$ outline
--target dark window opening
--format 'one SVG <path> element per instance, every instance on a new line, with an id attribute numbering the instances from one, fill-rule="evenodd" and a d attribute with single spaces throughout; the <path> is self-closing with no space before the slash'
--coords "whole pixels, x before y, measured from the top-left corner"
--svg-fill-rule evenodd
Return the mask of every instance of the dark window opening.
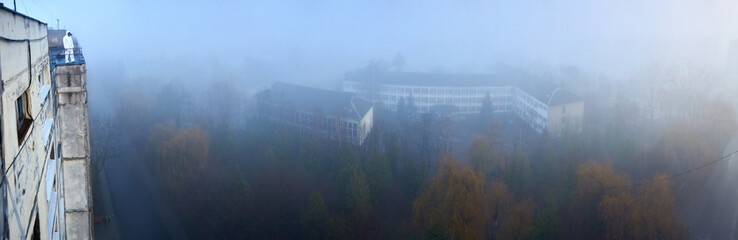
<path id="1" fill-rule="evenodd" d="M 3 218 L 3 235 L 5 239 L 9 239 L 9 226 L 8 221 L 7 214 L 2 214 L 4 215 Z"/>
<path id="2" fill-rule="evenodd" d="M 38 213 L 36 213 L 36 219 L 34 225 L 33 231 L 30 239 L 36 240 L 40 240 L 40 227 Z"/>
<path id="3" fill-rule="evenodd" d="M 18 134 L 18 144 L 21 145 L 33 121 L 31 117 L 28 94 L 26 90 L 16 101 L 16 107 Z"/>

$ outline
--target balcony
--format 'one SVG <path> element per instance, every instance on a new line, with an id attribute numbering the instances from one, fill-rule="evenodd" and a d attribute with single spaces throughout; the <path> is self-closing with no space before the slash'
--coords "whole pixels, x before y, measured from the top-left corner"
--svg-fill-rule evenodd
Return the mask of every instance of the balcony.
<path id="1" fill-rule="evenodd" d="M 48 166 L 46 174 L 46 193 L 47 201 L 50 201 L 53 190 L 53 186 L 56 173 L 56 161 L 54 160 L 49 160 Z"/>
<path id="2" fill-rule="evenodd" d="M 42 85 L 39 92 L 39 98 L 41 103 L 44 104 L 46 100 L 46 98 L 49 94 L 51 87 L 51 85 Z"/>
<path id="3" fill-rule="evenodd" d="M 58 233 L 63 236 L 65 236 L 65 223 L 66 225 L 65 218 L 65 201 L 63 197 L 59 199 L 59 201 L 58 212 L 60 220 L 60 224 L 58 229 Z"/>
<path id="4" fill-rule="evenodd" d="M 51 201 L 49 206 L 48 217 L 48 235 L 50 239 L 54 236 L 54 226 L 57 209 L 57 196 L 58 196 L 57 192 L 53 192 L 51 196 Z"/>
<path id="5" fill-rule="evenodd" d="M 54 122 L 54 118 L 46 118 L 44 121 L 43 131 L 44 137 L 44 146 L 48 146 L 48 142 L 49 142 L 51 136 L 50 136 L 52 128 Z"/>

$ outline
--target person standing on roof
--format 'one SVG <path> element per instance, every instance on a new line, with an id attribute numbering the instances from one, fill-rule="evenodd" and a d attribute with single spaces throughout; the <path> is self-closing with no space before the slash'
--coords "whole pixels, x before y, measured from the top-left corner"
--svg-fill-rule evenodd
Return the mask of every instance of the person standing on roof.
<path id="1" fill-rule="evenodd" d="M 63 46 L 65 50 L 65 63 L 69 63 L 71 57 L 71 62 L 75 62 L 74 55 L 74 45 L 71 32 L 66 30 L 66 34 L 63 38 Z"/>

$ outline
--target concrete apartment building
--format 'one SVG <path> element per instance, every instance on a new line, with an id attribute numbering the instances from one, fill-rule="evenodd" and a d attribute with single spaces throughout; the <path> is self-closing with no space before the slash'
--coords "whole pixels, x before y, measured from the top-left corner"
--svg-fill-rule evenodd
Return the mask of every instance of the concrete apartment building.
<path id="1" fill-rule="evenodd" d="M 54 52 L 53 43 L 46 24 L 0 5 L 0 73 L 2 94 L 0 98 L 1 126 L 0 131 L 3 175 L 0 190 L 2 194 L 2 219 L 0 239 L 88 239 L 92 237 L 90 189 L 88 169 L 89 159 L 89 144 L 87 126 L 86 94 L 78 94 L 85 91 L 83 86 L 70 89 L 69 82 L 84 86 L 84 80 L 76 81 L 74 76 L 67 74 L 69 68 L 80 69 L 84 76 L 84 60 L 80 53 L 77 61 L 67 64 Z M 78 109 L 70 111 L 70 107 Z"/>
<path id="2" fill-rule="evenodd" d="M 298 127 L 300 134 L 307 133 L 314 134 L 339 141 L 345 141 L 355 144 L 361 145 L 369 134 L 373 126 L 374 116 L 373 104 L 350 93 L 313 88 L 280 82 L 275 82 L 271 88 L 265 92 L 268 104 L 267 114 L 272 120 Z"/>
<path id="3" fill-rule="evenodd" d="M 405 99 L 412 98 L 419 112 L 429 112 L 439 106 L 453 106 L 458 115 L 478 113 L 486 96 L 489 95 L 492 107 L 495 112 L 513 112 L 539 133 L 546 131 L 555 136 L 560 135 L 564 129 L 580 132 L 582 128 L 583 104 L 581 99 L 572 93 L 553 84 L 533 78 L 525 74 L 513 71 L 490 75 L 478 74 L 417 73 L 411 72 L 367 71 L 359 71 L 347 74 L 342 85 L 343 91 L 356 94 L 360 97 L 376 103 L 381 103 L 389 110 L 396 110 L 398 102 L 401 98 Z"/>
<path id="4" fill-rule="evenodd" d="M 55 86 L 57 100 L 57 117 L 59 123 L 61 146 L 62 173 L 64 184 L 62 192 L 65 194 L 66 204 L 62 205 L 64 212 L 62 219 L 66 219 L 64 232 L 67 239 L 88 239 L 93 237 L 92 208 L 92 198 L 90 176 L 90 168 L 91 152 L 89 140 L 89 121 L 86 85 L 86 61 L 79 47 L 75 47 L 74 51 L 75 61 L 65 64 L 65 57 L 61 39 L 67 30 L 48 30 L 51 67 L 51 73 Z M 75 38 L 75 46 L 78 46 Z"/>

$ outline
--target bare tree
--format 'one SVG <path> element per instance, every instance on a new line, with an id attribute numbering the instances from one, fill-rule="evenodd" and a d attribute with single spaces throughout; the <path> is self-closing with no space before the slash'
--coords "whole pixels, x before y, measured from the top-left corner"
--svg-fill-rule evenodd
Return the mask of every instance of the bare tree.
<path id="1" fill-rule="evenodd" d="M 103 169 L 106 163 L 111 159 L 118 154 L 119 149 L 116 141 L 119 140 L 117 127 L 113 123 L 110 117 L 99 113 L 97 114 L 93 114 L 90 119 L 91 123 L 91 143 L 90 141 L 92 154 L 91 163 L 91 167 L 93 171 L 93 174 L 99 174 Z"/>
<path id="2" fill-rule="evenodd" d="M 446 116 L 442 118 L 441 123 L 441 138 L 443 146 L 443 155 L 446 156 L 450 154 L 453 150 L 454 133 L 455 129 L 454 128 L 452 119 L 448 116 Z"/>

